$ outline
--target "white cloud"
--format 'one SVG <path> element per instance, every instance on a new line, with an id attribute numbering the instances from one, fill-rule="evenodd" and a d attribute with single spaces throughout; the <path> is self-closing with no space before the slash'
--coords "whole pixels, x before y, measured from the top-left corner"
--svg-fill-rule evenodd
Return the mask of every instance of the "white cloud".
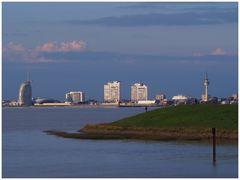
<path id="1" fill-rule="evenodd" d="M 36 46 L 36 51 L 43 52 L 69 52 L 80 51 L 85 48 L 86 44 L 85 42 L 81 41 L 73 41 L 69 42 L 63 42 L 59 43 L 53 42 L 48 42 L 44 44 L 37 47 Z"/>
<path id="2" fill-rule="evenodd" d="M 217 48 L 215 49 L 209 54 L 214 55 L 226 55 L 227 54 L 226 51 L 221 48 Z"/>
<path id="3" fill-rule="evenodd" d="M 200 52 L 196 52 L 198 53 L 194 53 L 193 56 L 198 56 L 196 57 L 204 56 L 204 54 Z"/>
<path id="4" fill-rule="evenodd" d="M 231 55 L 223 49 L 221 48 L 217 48 L 212 51 L 213 52 L 207 53 L 197 52 L 193 53 L 193 56 L 200 56 L 213 55 L 218 56 L 227 55 Z"/>
<path id="5" fill-rule="evenodd" d="M 67 42 L 56 43 L 54 42 L 48 42 L 33 48 L 26 48 L 21 44 L 10 42 L 4 47 L 3 48 L 3 59 L 9 61 L 14 61 L 32 63 L 44 63 L 57 62 L 57 60 L 54 60 L 44 57 L 42 53 L 47 52 L 60 52 L 58 53 L 65 52 L 76 52 L 81 51 L 85 48 L 86 44 L 86 43 L 82 41 L 78 41 L 74 40 L 75 41 Z"/>
<path id="6" fill-rule="evenodd" d="M 16 52 L 14 53 L 20 52 L 24 52 L 25 51 L 25 47 L 21 44 L 17 44 L 12 42 L 9 42 L 6 47 L 3 48 L 3 52 Z"/>

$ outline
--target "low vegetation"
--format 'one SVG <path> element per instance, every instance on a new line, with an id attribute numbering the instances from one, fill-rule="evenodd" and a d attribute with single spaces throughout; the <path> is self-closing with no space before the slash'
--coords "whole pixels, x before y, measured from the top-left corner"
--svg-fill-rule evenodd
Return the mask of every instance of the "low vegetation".
<path id="1" fill-rule="evenodd" d="M 238 105 L 215 105 L 199 104 L 197 105 L 185 105 L 158 109 L 144 113 L 140 114 L 117 121 L 109 124 L 119 126 L 153 127 L 180 127 L 191 128 L 189 127 L 196 128 L 211 128 L 213 127 L 223 129 L 238 129 Z"/>
<path id="2" fill-rule="evenodd" d="M 185 105 L 158 109 L 151 111 L 110 123 L 100 124 L 93 125 L 93 124 L 86 125 L 84 128 L 80 129 L 78 133 L 69 133 L 58 131 L 45 131 L 46 133 L 66 138 L 93 139 L 139 139 L 162 140 L 195 140 L 210 139 L 212 136 L 211 128 L 217 128 L 217 133 L 216 138 L 219 139 L 238 140 L 238 105 L 213 105 L 199 104 L 197 105 Z"/>

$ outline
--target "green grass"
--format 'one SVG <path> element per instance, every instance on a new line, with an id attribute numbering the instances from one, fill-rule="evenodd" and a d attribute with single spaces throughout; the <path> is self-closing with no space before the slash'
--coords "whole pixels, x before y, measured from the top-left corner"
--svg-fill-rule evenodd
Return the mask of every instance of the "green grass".
<path id="1" fill-rule="evenodd" d="M 205 128 L 209 128 L 213 127 L 223 129 L 238 129 L 238 105 L 222 105 L 198 104 L 196 105 L 184 105 L 173 107 L 164 108 L 158 109 L 127 118 L 117 121 L 109 124 L 112 125 L 123 126 L 136 127 L 182 127 Z"/>

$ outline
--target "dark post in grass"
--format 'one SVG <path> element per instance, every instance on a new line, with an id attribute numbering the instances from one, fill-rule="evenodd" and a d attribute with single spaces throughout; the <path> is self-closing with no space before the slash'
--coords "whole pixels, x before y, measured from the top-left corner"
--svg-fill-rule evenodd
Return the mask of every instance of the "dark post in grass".
<path id="1" fill-rule="evenodd" d="M 213 144 L 213 163 L 215 166 L 216 160 L 216 129 L 214 128 L 212 128 L 212 132 Z"/>
<path id="2" fill-rule="evenodd" d="M 145 106 L 145 112 L 149 111 L 148 110 L 147 106 Z"/>

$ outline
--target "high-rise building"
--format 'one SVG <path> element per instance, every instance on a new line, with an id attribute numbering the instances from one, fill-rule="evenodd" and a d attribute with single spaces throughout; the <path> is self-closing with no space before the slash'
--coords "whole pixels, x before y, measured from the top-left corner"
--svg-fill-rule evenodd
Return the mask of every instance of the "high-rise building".
<path id="1" fill-rule="evenodd" d="M 202 96 L 202 101 L 207 102 L 209 101 L 208 87 L 209 85 L 208 75 L 206 72 L 204 82 L 205 92 Z"/>
<path id="2" fill-rule="evenodd" d="M 120 82 L 118 81 L 114 81 L 112 82 L 108 82 L 108 83 L 104 85 L 104 102 L 109 103 L 119 103 L 120 101 Z"/>
<path id="3" fill-rule="evenodd" d="M 75 92 L 72 92 L 66 93 L 65 97 L 67 102 L 77 103 L 84 102 L 85 100 L 85 94 L 83 92 L 79 91 Z"/>
<path id="4" fill-rule="evenodd" d="M 148 88 L 145 84 L 141 83 L 136 83 L 132 85 L 131 88 L 131 101 L 137 102 L 138 101 L 144 101 L 148 100 Z"/>
<path id="5" fill-rule="evenodd" d="M 32 99 L 32 92 L 31 83 L 28 79 L 28 81 L 23 82 L 20 87 L 19 94 L 19 100 L 18 102 L 20 106 L 31 106 L 33 104 Z"/>

